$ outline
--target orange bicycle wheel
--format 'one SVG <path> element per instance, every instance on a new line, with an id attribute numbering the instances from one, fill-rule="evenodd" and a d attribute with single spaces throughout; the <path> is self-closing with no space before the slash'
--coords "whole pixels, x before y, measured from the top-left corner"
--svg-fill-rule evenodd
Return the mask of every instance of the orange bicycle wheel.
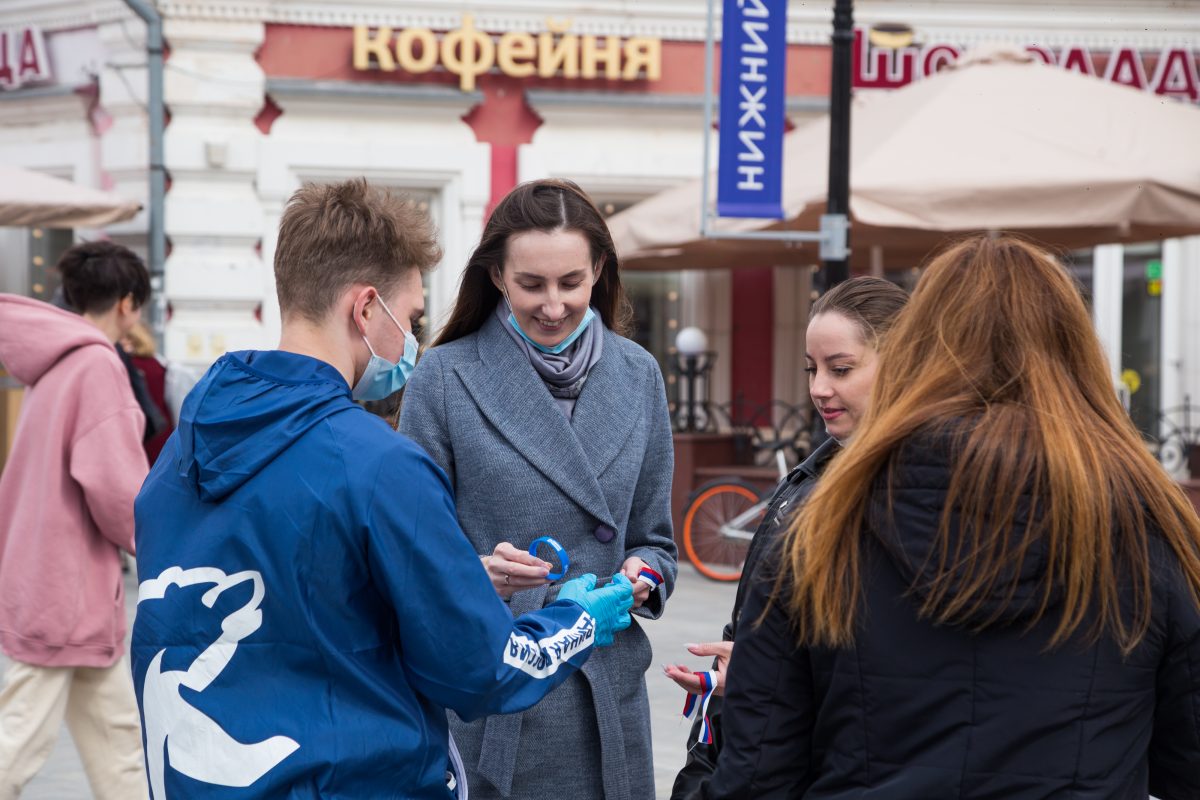
<path id="1" fill-rule="evenodd" d="M 747 511 L 760 502 L 759 492 L 748 484 L 730 481 L 723 481 L 702 486 L 685 512 L 683 527 L 683 542 L 685 551 L 689 559 L 701 574 L 716 581 L 736 581 L 740 579 L 751 538 L 733 537 L 722 532 L 722 526 Z M 742 529 L 750 533 L 756 529 L 765 511 L 765 505 L 761 512 Z"/>

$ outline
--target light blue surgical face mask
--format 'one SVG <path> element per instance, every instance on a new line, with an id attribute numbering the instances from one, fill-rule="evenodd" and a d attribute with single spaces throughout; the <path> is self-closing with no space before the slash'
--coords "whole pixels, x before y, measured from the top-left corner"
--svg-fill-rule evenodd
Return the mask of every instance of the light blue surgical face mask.
<path id="1" fill-rule="evenodd" d="M 399 363 L 392 363 L 377 354 L 365 336 L 362 337 L 371 353 L 371 357 L 361 377 L 352 389 L 352 397 L 359 401 L 381 400 L 386 398 L 403 388 L 415 367 L 418 350 L 418 343 L 414 335 L 402 327 L 380 297 L 379 302 L 384 311 L 403 333 L 405 340 L 405 349 Z"/>
<path id="2" fill-rule="evenodd" d="M 555 355 L 560 354 L 572 345 L 586 330 L 596 316 L 593 308 L 589 305 L 582 319 L 576 329 L 561 342 L 552 346 L 546 346 L 535 341 L 520 327 L 506 292 L 502 289 L 505 300 L 510 310 L 508 321 L 525 342 L 541 352 Z"/>

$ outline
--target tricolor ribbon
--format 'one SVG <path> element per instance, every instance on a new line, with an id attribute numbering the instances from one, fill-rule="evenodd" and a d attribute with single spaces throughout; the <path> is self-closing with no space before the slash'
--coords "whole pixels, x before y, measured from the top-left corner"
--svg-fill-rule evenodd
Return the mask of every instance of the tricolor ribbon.
<path id="1" fill-rule="evenodd" d="M 697 699 L 700 699 L 700 712 L 702 719 L 701 727 L 699 732 L 698 743 L 713 744 L 713 736 L 710 719 L 708 713 L 709 704 L 716 686 L 715 673 L 708 671 L 693 673 L 700 679 L 702 693 L 698 695 L 689 693 L 685 702 L 683 713 L 684 718 L 690 718 L 697 707 Z"/>
<path id="2" fill-rule="evenodd" d="M 528 551 L 530 555 L 538 557 L 538 545 L 545 544 L 553 550 L 560 563 L 560 568 L 556 571 L 550 572 L 545 578 L 552 582 L 562 578 L 567 572 L 569 568 L 569 558 L 565 549 L 554 538 L 547 536 L 536 538 L 531 544 Z"/>
<path id="3" fill-rule="evenodd" d="M 652 591 L 662 584 L 664 580 L 663 576 L 658 572 L 648 566 L 641 567 L 641 569 L 637 578 L 638 581 L 643 582 L 649 585 Z"/>

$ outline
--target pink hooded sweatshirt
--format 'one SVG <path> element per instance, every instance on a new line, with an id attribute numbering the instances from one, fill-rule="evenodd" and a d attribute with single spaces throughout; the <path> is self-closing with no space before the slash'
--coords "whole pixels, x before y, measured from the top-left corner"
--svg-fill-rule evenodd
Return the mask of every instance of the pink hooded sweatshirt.
<path id="1" fill-rule="evenodd" d="M 130 387 L 128 375 L 115 350 L 100 330 L 79 316 L 29 298 L 0 293 L 0 362 L 26 389 L 11 455 L 0 474 L 0 647 L 14 660 L 41 666 L 110 667 L 122 654 L 126 628 L 122 573 L 118 548 L 133 551 L 134 499 L 149 470 L 141 442 L 145 421 Z"/>

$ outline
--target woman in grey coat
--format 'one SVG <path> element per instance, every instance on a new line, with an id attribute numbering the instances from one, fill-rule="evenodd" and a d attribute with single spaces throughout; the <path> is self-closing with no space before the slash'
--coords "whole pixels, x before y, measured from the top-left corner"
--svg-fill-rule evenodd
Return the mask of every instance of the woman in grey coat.
<path id="1" fill-rule="evenodd" d="M 620 571 L 635 582 L 635 615 L 659 618 L 674 582 L 677 564 L 669 509 L 673 450 L 664 384 L 656 360 L 624 335 L 632 315 L 621 284 L 612 240 L 599 210 L 579 188 L 568 181 L 546 180 L 519 185 L 495 209 L 467 266 L 452 317 L 409 379 L 399 429 L 423 446 L 448 475 L 455 489 L 458 516 L 498 591 L 517 615 L 553 601 L 561 581 L 590 571 L 603 579 Z M 594 655 L 584 668 L 533 710 L 466 724 L 451 715 L 451 728 L 466 764 L 471 797 L 534 800 L 652 800 L 654 792 L 649 709 L 644 675 L 651 662 L 651 645 L 636 621 L 611 647 Z M 569 554 L 569 571 L 560 580 L 546 577 L 558 564 L 546 549 L 530 556 L 528 547 L 540 536 L 553 536 Z"/>

